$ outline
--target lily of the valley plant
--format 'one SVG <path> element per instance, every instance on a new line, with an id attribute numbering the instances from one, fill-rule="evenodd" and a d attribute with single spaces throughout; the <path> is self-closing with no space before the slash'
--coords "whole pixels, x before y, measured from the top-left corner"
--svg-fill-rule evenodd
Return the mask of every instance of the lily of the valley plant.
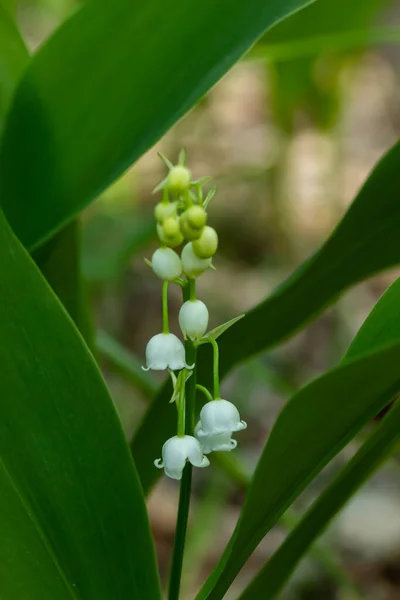
<path id="1" fill-rule="evenodd" d="M 173 384 L 173 392 L 171 403 L 177 406 L 177 434 L 165 442 L 161 450 L 162 458 L 155 459 L 154 463 L 157 468 L 163 468 L 166 475 L 179 481 L 188 462 L 195 467 L 207 467 L 211 463 L 205 454 L 221 451 L 229 451 L 237 447 L 237 442 L 231 435 L 246 428 L 246 423 L 242 420 L 236 407 L 229 400 L 221 399 L 219 380 L 219 353 L 216 338 L 230 324 L 225 324 L 207 334 L 209 315 L 207 305 L 196 296 L 196 279 L 213 266 L 212 260 L 218 248 L 218 234 L 208 223 L 207 208 L 215 193 L 215 186 L 204 196 L 203 185 L 210 179 L 206 177 L 193 181 L 189 170 L 185 165 L 186 151 L 182 151 L 175 167 L 166 157 L 161 156 L 169 170 L 167 176 L 153 191 L 162 193 L 162 199 L 156 206 L 154 212 L 160 245 L 149 262 L 155 274 L 163 281 L 162 298 L 163 331 L 152 336 L 146 347 L 146 370 L 169 370 Z M 204 386 L 197 384 L 193 392 L 197 390 L 205 395 L 206 403 L 201 410 L 198 423 L 194 426 L 193 402 L 187 403 L 188 384 L 195 368 L 197 346 L 205 343 L 212 343 L 213 351 L 213 394 Z M 169 331 L 168 287 L 171 282 L 177 284 L 183 288 L 183 302 L 179 314 L 179 325 L 186 343 L 186 350 L 182 341 Z M 183 247 L 179 256 L 178 247 Z"/>

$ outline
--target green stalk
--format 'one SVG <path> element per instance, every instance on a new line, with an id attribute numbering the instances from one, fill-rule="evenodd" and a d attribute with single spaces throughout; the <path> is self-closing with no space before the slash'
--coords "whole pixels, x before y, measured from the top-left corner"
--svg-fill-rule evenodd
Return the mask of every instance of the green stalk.
<path id="1" fill-rule="evenodd" d="M 220 392 L 219 371 L 219 351 L 218 344 L 215 339 L 210 337 L 209 340 L 213 347 L 213 375 L 214 397 L 216 400 L 221 398 Z"/>
<path id="2" fill-rule="evenodd" d="M 196 389 L 200 391 L 204 394 L 207 399 L 207 401 L 212 401 L 213 399 L 211 394 L 207 388 L 199 384 L 197 384 L 196 387 Z"/>
<path id="3" fill-rule="evenodd" d="M 170 600 L 179 600 L 184 552 L 188 521 L 190 504 L 192 475 L 192 465 L 188 462 L 184 468 L 181 482 L 179 502 L 172 562 L 168 598 Z M 196 377 L 196 366 L 192 375 L 186 383 L 186 406 L 185 433 L 188 435 L 194 435 L 195 419 Z M 187 364 L 195 364 L 196 360 L 197 350 L 194 344 L 191 340 L 187 340 L 185 344 Z M 183 301 L 189 300 L 188 296 L 192 294 L 195 287 L 195 281 L 193 279 L 183 290 Z"/>
<path id="4" fill-rule="evenodd" d="M 168 335 L 169 331 L 169 326 L 168 303 L 168 281 L 164 281 L 162 291 L 162 307 L 163 329 L 163 333 Z"/>

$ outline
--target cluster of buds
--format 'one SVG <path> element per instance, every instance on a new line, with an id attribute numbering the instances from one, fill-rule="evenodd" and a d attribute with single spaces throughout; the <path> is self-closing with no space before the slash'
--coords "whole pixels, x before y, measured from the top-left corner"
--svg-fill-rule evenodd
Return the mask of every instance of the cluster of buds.
<path id="1" fill-rule="evenodd" d="M 178 414 L 177 435 L 167 440 L 162 447 L 162 459 L 155 460 L 155 467 L 164 468 L 166 476 L 180 480 L 187 461 L 197 467 L 205 467 L 210 464 L 206 454 L 217 451 L 230 451 L 238 444 L 231 436 L 247 426 L 240 418 L 238 410 L 231 402 L 221 399 L 219 389 L 219 355 L 216 337 L 232 323 L 222 325 L 207 334 L 209 314 L 206 304 L 196 298 L 196 278 L 212 267 L 212 259 L 218 248 L 218 236 L 216 230 L 207 225 L 207 208 L 215 192 L 215 186 L 204 196 L 203 185 L 210 179 L 207 177 L 193 181 L 190 171 L 185 167 L 186 152 L 182 151 L 175 166 L 165 157 L 161 156 L 168 169 L 168 175 L 153 191 L 162 191 L 162 200 L 155 206 L 155 217 L 160 246 L 153 254 L 151 262 L 147 261 L 155 273 L 163 282 L 162 304 L 163 316 L 163 331 L 152 337 L 146 346 L 146 370 L 169 370 L 174 388 L 171 402 L 176 403 Z M 196 364 L 187 364 L 185 347 L 181 340 L 169 331 L 168 298 L 168 283 L 176 283 L 189 292 L 179 312 L 179 325 L 185 340 L 196 346 L 205 343 L 211 343 L 214 351 L 213 372 L 214 396 L 202 385 L 195 386 L 206 395 L 207 401 L 200 413 L 200 419 L 193 431 L 188 431 L 185 422 L 186 384 Z M 183 245 L 180 256 L 176 249 Z"/>

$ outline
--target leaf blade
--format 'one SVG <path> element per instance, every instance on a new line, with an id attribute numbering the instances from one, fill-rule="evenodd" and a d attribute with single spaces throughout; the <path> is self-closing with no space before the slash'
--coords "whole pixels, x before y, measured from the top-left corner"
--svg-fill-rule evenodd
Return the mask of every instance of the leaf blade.
<path id="1" fill-rule="evenodd" d="M 29 597 L 34 600 L 72 597 L 90 599 L 126 598 L 130 593 L 145 597 L 160 598 L 155 560 L 142 493 L 123 435 L 120 423 L 98 369 L 74 326 L 27 254 L 16 239 L 0 213 L 1 297 L 0 316 L 2 376 L 0 380 L 0 429 L 1 487 L 9 491 L 0 495 L 1 527 L 5 534 L 0 540 L 0 573 L 3 597 L 18 600 Z M 12 477 L 13 486 L 8 485 L 4 465 Z M 53 556 L 60 566 L 62 577 L 55 566 L 50 563 Z M 75 592 L 64 591 L 64 579 Z M 29 592 L 21 585 L 21 581 L 29 581 Z M 32 528 L 31 513 L 37 526 Z M 11 536 L 14 541 L 8 546 Z"/>
<path id="2" fill-rule="evenodd" d="M 8 121 L 1 153 L 0 173 L 3 208 L 11 225 L 26 246 L 32 248 L 45 241 L 73 217 L 145 151 L 209 89 L 250 47 L 263 32 L 289 13 L 307 4 L 311 0 L 252 0 L 233 4 L 228 0 L 205 0 L 200 4 L 194 0 L 178 0 L 169 4 L 167 12 L 163 0 L 133 3 L 128 0 L 118 0 L 111 5 L 105 2 L 90 2 L 69 19 L 35 55 L 18 89 Z M 22 162 L 27 167 L 22 179 L 17 165 Z M 207 31 L 207 45 L 197 32 L 202 30 Z M 182 51 L 189 46 L 191 53 Z"/>

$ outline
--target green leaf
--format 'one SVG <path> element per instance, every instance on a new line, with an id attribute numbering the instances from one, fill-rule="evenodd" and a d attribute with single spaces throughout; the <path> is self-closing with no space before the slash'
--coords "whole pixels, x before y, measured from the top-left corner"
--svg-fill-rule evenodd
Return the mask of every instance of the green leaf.
<path id="1" fill-rule="evenodd" d="M 44 276 L 73 320 L 91 349 L 93 345 L 93 332 L 92 323 L 88 313 L 86 302 L 85 283 L 81 274 L 81 227 L 78 221 L 74 220 L 49 241 L 33 253 L 33 257 Z"/>
<path id="2" fill-rule="evenodd" d="M 161 598 L 154 554 L 141 488 L 112 402 L 96 365 L 77 331 L 45 281 L 0 214 L 0 247 L 1 267 L 0 290 L 0 362 L 2 366 L 0 385 L 0 510 L 1 518 L 0 561 L 1 597 L 5 600 L 58 600 L 74 598 L 100 600 L 135 598 Z"/>
<path id="3" fill-rule="evenodd" d="M 223 334 L 219 340 L 221 376 L 225 376 L 237 363 L 246 359 L 277 344 L 294 333 L 308 322 L 325 307 L 331 303 L 348 287 L 380 270 L 396 265 L 400 262 L 400 245 L 397 240 L 400 226 L 400 204 L 398 200 L 400 143 L 394 146 L 376 166 L 336 229 L 321 249 L 302 265 L 268 298 L 246 314 L 246 318 L 240 321 L 231 329 Z M 153 456 L 157 455 L 165 439 L 172 435 L 176 426 L 175 417 L 168 406 L 171 390 L 168 383 L 154 400 L 138 429 L 131 446 L 143 487 L 146 493 L 159 477 L 159 472 L 149 468 Z M 205 345 L 199 348 L 198 381 L 208 387 L 210 382 L 211 351 Z"/>
<path id="4" fill-rule="evenodd" d="M 302 389 L 288 403 L 275 424 L 260 460 L 235 533 L 225 555 L 199 598 L 217 598 L 219 593 L 227 587 L 258 543 L 276 521 L 276 512 L 282 513 L 295 486 L 304 454 L 307 460 L 300 492 L 315 474 L 315 468 L 319 471 L 343 446 L 343 435 L 349 441 L 360 428 L 380 410 L 370 412 L 374 402 L 382 403 L 381 408 L 400 390 L 400 379 L 389 384 L 390 394 L 382 396 L 381 391 L 389 381 L 381 382 L 386 376 L 386 368 L 376 369 L 375 360 L 381 361 L 382 353 L 387 355 L 387 361 L 395 361 L 387 367 L 395 373 L 397 360 L 391 353 L 397 353 L 400 342 L 400 318 L 398 308 L 400 304 L 400 278 L 389 289 L 377 304 L 358 333 L 339 367 Z M 360 380 L 353 370 L 356 364 L 362 365 L 363 358 L 371 364 L 371 373 L 364 372 Z M 360 477 L 359 484 L 368 476 L 368 470 L 356 468 L 356 474 Z M 356 421 L 351 425 L 348 420 L 355 408 Z M 329 439 L 331 446 L 324 447 L 324 443 Z M 370 473 L 376 464 L 372 460 Z M 334 501 L 335 495 L 334 488 L 331 494 Z M 291 499 L 298 495 L 298 489 Z M 390 443 L 385 449 L 391 450 Z M 276 571 L 277 578 L 281 570 Z M 341 493 L 345 494 L 345 487 Z"/>
<path id="5" fill-rule="evenodd" d="M 372 434 L 356 455 L 332 482 L 303 518 L 299 525 L 292 531 L 285 541 L 261 570 L 242 595 L 240 600 L 247 600 L 260 597 L 268 599 L 276 596 L 302 556 L 335 515 L 357 489 L 396 448 L 400 437 L 400 405 L 397 401 L 376 431 Z M 351 345 L 343 360 L 347 361 L 388 344 L 400 341 L 400 278 L 383 295 L 369 315 Z"/>
<path id="6" fill-rule="evenodd" d="M 384 419 L 376 432 L 372 434 L 362 447 L 341 472 L 321 495 L 308 511 L 298 526 L 294 529 L 260 572 L 240 597 L 240 600 L 252 600 L 259 597 L 268 600 L 275 598 L 301 557 L 311 544 L 323 531 L 335 515 L 345 504 L 356 491 L 397 448 L 400 440 L 400 404 L 396 403 Z"/>
<path id="7" fill-rule="evenodd" d="M 176 121 L 244 54 L 264 31 L 292 12 L 308 4 L 309 0 L 251 0 L 233 3 L 229 0 L 176 0 L 167 4 L 162 0 L 135 1 L 117 0 L 113 2 L 89 2 L 73 15 L 35 55 L 18 89 L 8 121 L 1 153 L 0 175 L 2 205 L 11 225 L 25 246 L 32 248 L 46 240 L 71 219 L 145 151 Z M 21 178 L 21 164 L 25 174 Z"/>
<path id="8" fill-rule="evenodd" d="M 205 336 L 204 342 L 207 342 L 207 338 L 211 338 L 215 340 L 218 338 L 226 331 L 245 316 L 245 314 L 242 314 L 220 325 L 208 332 Z"/>
<path id="9" fill-rule="evenodd" d="M 0 137 L 3 130 L 4 121 L 7 114 L 14 90 L 23 70 L 28 62 L 29 58 L 28 52 L 18 30 L 3 6 L 0 5 Z"/>

